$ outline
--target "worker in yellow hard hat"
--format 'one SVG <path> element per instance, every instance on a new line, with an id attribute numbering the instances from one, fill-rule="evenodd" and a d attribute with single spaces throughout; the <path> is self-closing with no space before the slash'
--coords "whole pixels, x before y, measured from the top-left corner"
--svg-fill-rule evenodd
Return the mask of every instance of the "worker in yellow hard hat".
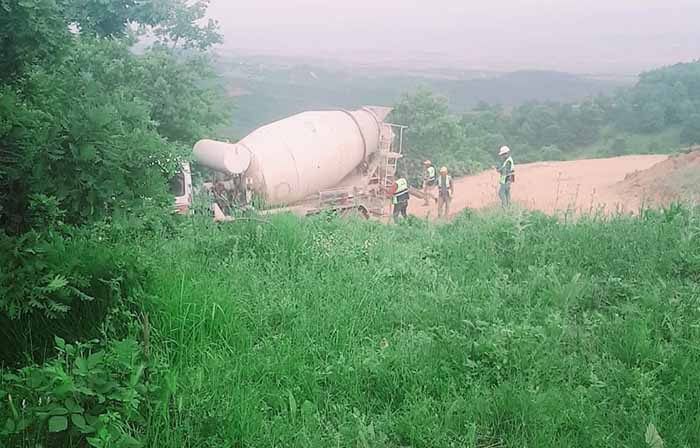
<path id="1" fill-rule="evenodd" d="M 440 218 L 449 216 L 451 200 L 454 194 L 454 185 L 446 167 L 440 167 L 439 175 L 437 179 L 438 193 L 438 217 Z"/>
<path id="2" fill-rule="evenodd" d="M 424 206 L 428 206 L 429 204 L 430 191 L 435 184 L 436 180 L 436 170 L 431 161 L 426 159 L 424 162 L 423 188 L 424 202 Z"/>
<path id="3" fill-rule="evenodd" d="M 511 186 L 515 179 L 515 173 L 514 162 L 512 157 L 510 148 L 507 146 L 502 146 L 499 151 L 499 156 L 503 161 L 500 167 L 496 168 L 499 174 L 499 197 L 504 208 L 510 206 L 511 192 Z"/>

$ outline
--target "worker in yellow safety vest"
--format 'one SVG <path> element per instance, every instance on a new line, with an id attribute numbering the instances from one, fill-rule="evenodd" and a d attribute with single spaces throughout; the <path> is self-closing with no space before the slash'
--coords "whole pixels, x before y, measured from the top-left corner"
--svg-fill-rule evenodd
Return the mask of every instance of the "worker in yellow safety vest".
<path id="1" fill-rule="evenodd" d="M 425 171 L 424 169 L 423 182 L 424 206 L 429 206 L 429 201 L 430 191 L 435 184 L 436 180 L 436 170 L 435 168 L 430 160 L 425 160 L 424 163 Z"/>
<path id="2" fill-rule="evenodd" d="M 503 161 L 500 167 L 496 168 L 499 174 L 499 197 L 504 208 L 510 206 L 511 196 L 511 186 L 515 179 L 515 173 L 514 162 L 511 155 L 510 147 L 504 146 L 499 150 L 499 155 Z"/>
<path id="3" fill-rule="evenodd" d="M 406 219 L 407 215 L 407 210 L 409 198 L 409 186 L 407 180 L 403 177 L 399 177 L 395 182 L 392 189 L 393 219 L 395 223 L 399 221 L 399 215 Z"/>
<path id="4" fill-rule="evenodd" d="M 440 167 L 440 174 L 437 179 L 438 191 L 438 217 L 440 218 L 449 216 L 451 200 L 454 194 L 454 185 L 446 167 Z"/>

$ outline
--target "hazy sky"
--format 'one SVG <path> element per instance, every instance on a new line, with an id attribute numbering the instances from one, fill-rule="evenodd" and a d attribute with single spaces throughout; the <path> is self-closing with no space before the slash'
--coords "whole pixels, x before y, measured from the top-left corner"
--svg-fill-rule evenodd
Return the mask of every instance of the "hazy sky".
<path id="1" fill-rule="evenodd" d="M 634 72 L 680 61 L 700 58 L 700 0 L 334 0 L 212 0 L 210 15 L 219 21 L 224 34 L 226 47 L 264 53 L 316 56 L 358 60 L 362 54 L 371 53 L 374 59 L 428 61 L 433 57 L 438 64 L 452 63 L 460 68 L 497 69 L 557 69 L 581 72 L 609 73 Z"/>

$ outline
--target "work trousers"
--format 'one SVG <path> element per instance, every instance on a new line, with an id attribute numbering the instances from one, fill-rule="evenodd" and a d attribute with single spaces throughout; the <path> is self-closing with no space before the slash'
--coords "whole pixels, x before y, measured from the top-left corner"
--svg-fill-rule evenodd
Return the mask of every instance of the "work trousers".
<path id="1" fill-rule="evenodd" d="M 507 182 L 500 185 L 499 190 L 499 196 L 501 203 L 504 208 L 510 206 L 511 196 L 511 182 Z"/>
<path id="2" fill-rule="evenodd" d="M 399 219 L 399 215 L 406 219 L 407 215 L 407 211 L 408 201 L 404 201 L 406 202 L 399 202 L 393 205 L 393 219 L 395 223 L 397 223 Z"/>
<path id="3" fill-rule="evenodd" d="M 433 181 L 429 181 L 425 180 L 423 184 L 424 204 L 425 206 L 429 205 L 429 201 L 431 194 L 432 187 L 434 186 L 435 182 Z"/>
<path id="4" fill-rule="evenodd" d="M 438 217 L 440 218 L 444 217 L 448 217 L 450 212 L 451 198 L 449 195 L 444 195 L 440 194 L 438 198 Z"/>

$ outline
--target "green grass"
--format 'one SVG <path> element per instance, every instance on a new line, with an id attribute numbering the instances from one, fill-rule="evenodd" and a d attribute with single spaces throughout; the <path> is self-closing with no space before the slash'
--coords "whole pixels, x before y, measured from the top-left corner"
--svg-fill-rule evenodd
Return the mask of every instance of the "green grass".
<path id="1" fill-rule="evenodd" d="M 148 447 L 611 447 L 653 447 L 646 430 L 655 427 L 668 447 L 700 447 L 700 214 L 694 209 L 674 207 L 662 212 L 644 211 L 640 217 L 584 217 L 573 222 L 521 211 L 475 213 L 466 211 L 452 222 L 438 225 L 414 219 L 397 226 L 319 216 L 305 220 L 287 215 L 217 224 L 200 215 L 171 221 L 137 218 L 131 223 L 106 223 L 54 242 L 59 251 L 43 244 L 35 265 L 60 255 L 68 265 L 87 260 L 65 274 L 65 279 L 83 278 L 98 286 L 89 290 L 94 298 L 55 325 L 28 324 L 29 343 L 41 346 L 62 328 L 67 342 L 55 340 L 60 350 L 26 369 L 0 368 L 0 447 L 70 446 L 133 447 L 133 437 Z M 90 344 L 76 344 L 81 321 L 93 330 L 82 332 Z M 112 301 L 122 301 L 105 317 L 96 312 Z M 27 351 L 25 346 L 12 343 L 4 351 Z M 82 430 L 79 415 L 85 415 L 91 429 Z"/>
<path id="2" fill-rule="evenodd" d="M 653 423 L 669 447 L 700 447 L 700 217 L 678 208 L 664 214 L 649 213 L 644 218 L 584 219 L 576 223 L 562 223 L 539 214 L 465 215 L 450 224 L 436 226 L 418 221 L 394 227 L 376 223 L 275 216 L 270 224 L 246 222 L 215 225 L 197 219 L 187 222 L 177 239 L 147 242 L 137 250 L 152 257 L 154 273 L 149 282 L 152 350 L 169 366 L 161 381 L 168 387 L 165 402 L 152 408 L 142 437 L 147 446 L 172 447 L 272 446 L 413 447 L 643 447 L 647 425 Z"/>

